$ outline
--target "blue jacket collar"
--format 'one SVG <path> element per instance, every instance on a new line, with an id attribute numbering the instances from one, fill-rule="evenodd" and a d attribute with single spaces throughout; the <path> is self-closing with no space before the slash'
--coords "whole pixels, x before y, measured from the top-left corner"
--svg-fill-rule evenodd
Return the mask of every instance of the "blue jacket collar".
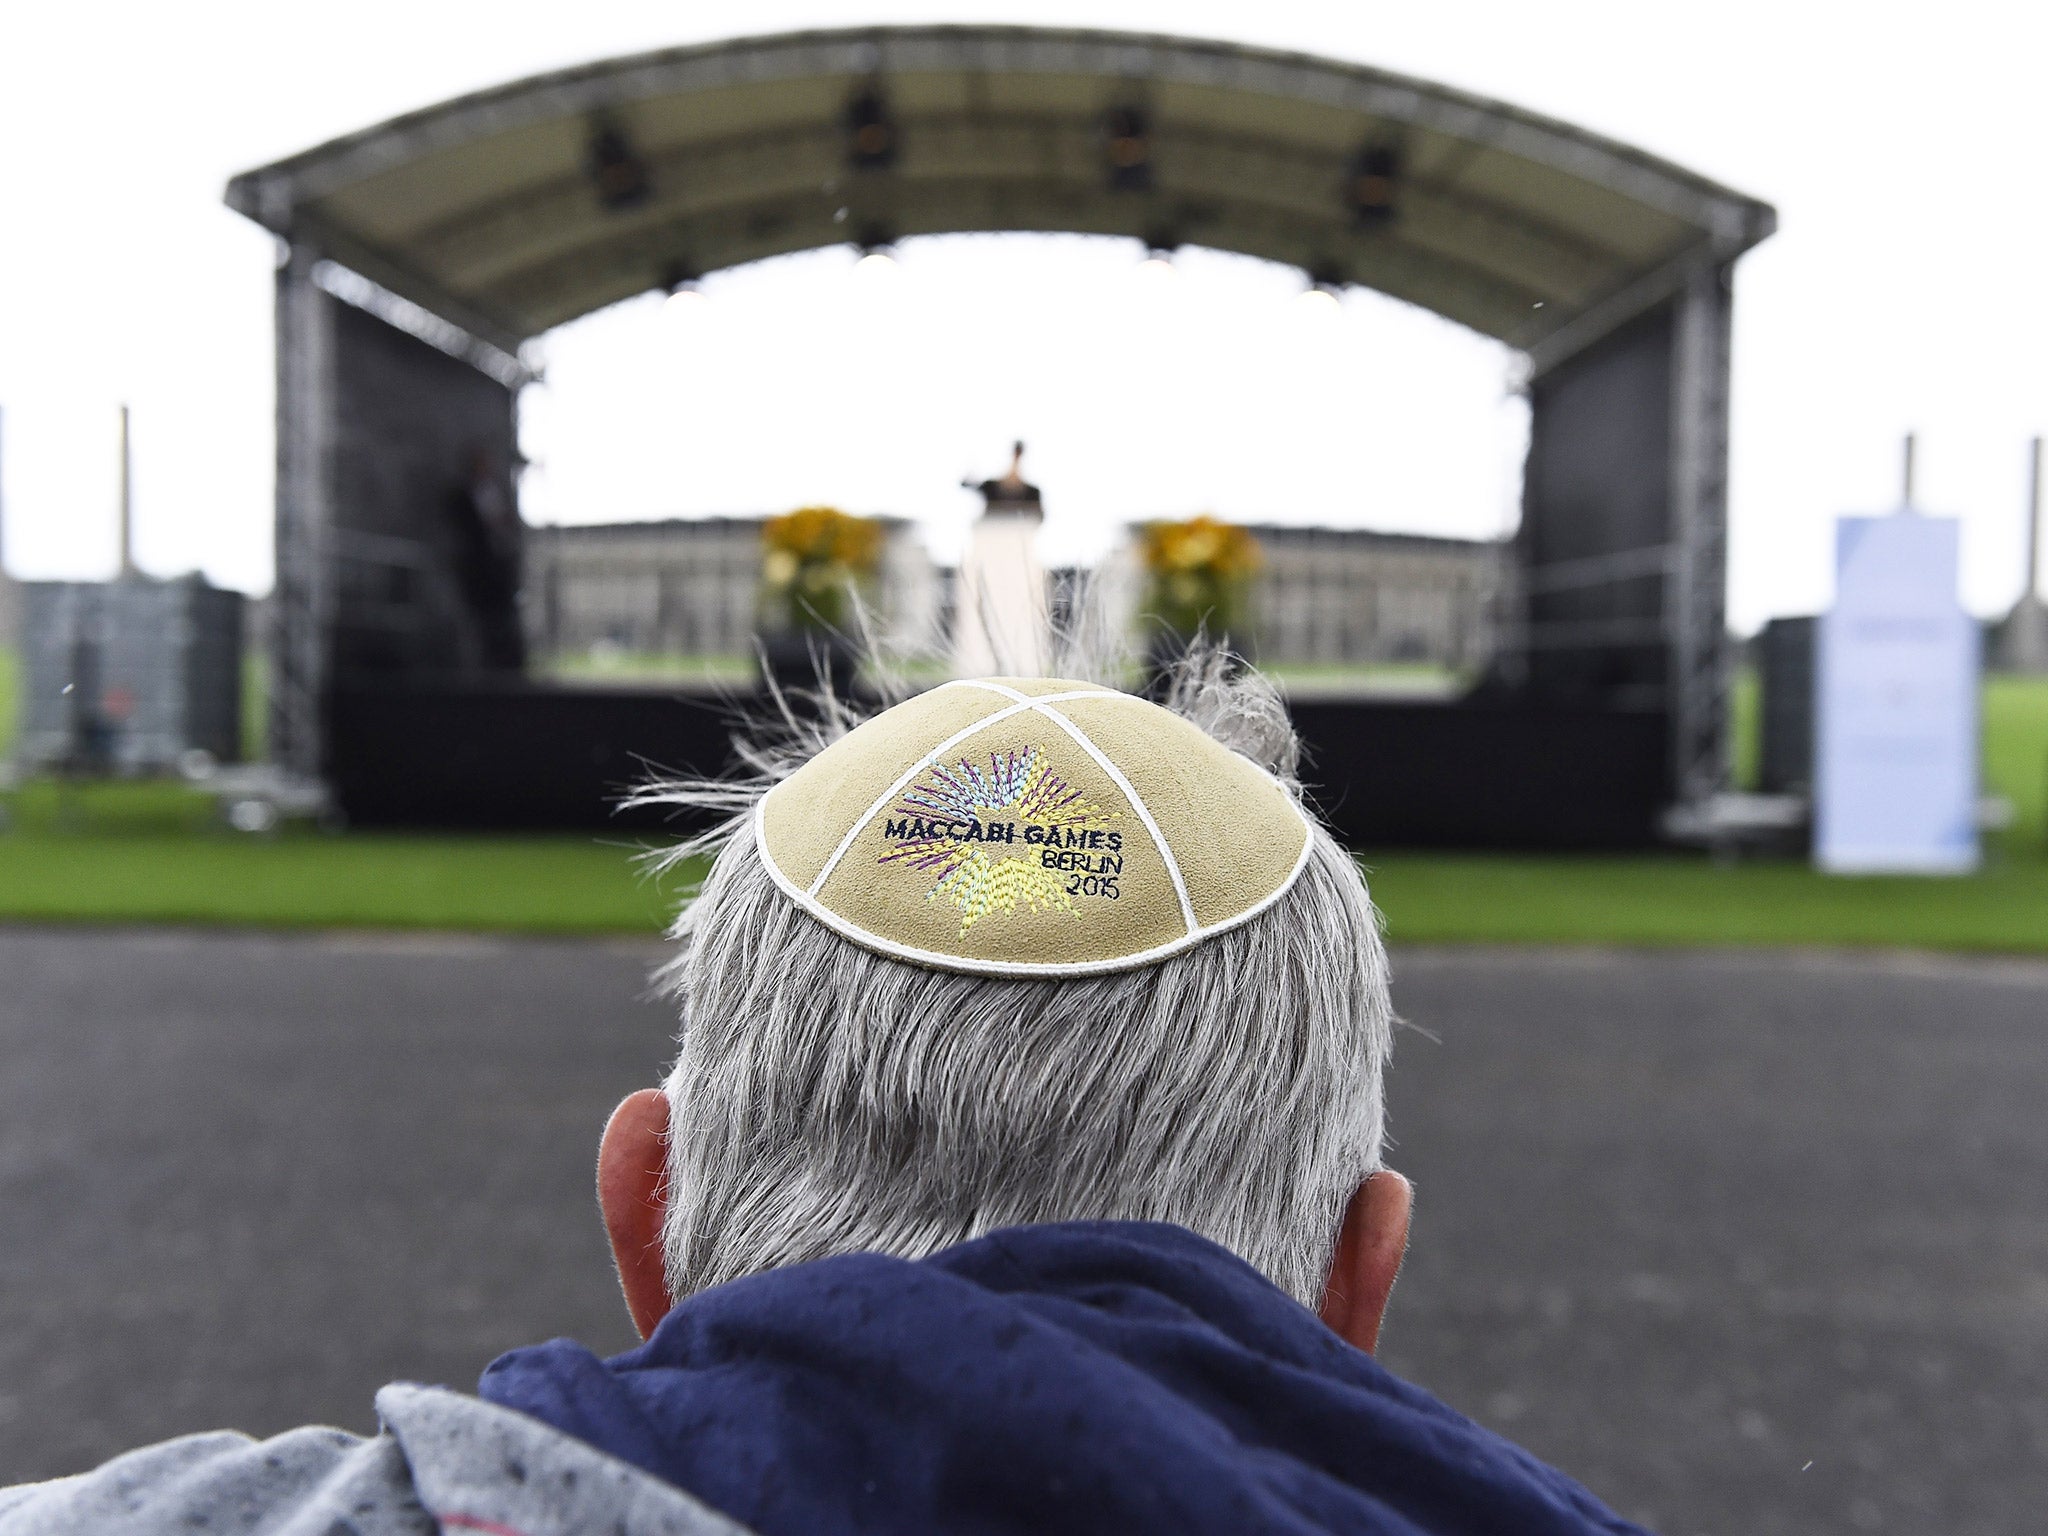
<path id="1" fill-rule="evenodd" d="M 1234 1255 L 1188 1231 L 1163 1224 L 1081 1222 L 1007 1229 L 916 1262 L 860 1253 L 765 1273 L 694 1296 L 675 1308 L 642 1347 L 606 1362 L 562 1339 L 509 1354 L 489 1366 L 479 1391 L 685 1488 L 766 1536 L 840 1532 L 1086 1532 L 1222 1536 L 1250 1531 L 1555 1535 L 1634 1531 L 1571 1480 L 1382 1369 Z"/>

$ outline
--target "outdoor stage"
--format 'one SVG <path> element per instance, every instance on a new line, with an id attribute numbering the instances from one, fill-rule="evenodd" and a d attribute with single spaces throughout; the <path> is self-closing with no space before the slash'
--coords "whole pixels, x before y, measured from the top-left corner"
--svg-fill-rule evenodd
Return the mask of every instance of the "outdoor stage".
<path id="1" fill-rule="evenodd" d="M 1317 804 L 1343 839 L 1358 847 L 1626 848 L 1652 845 L 1668 792 L 1668 725 L 1660 711 L 1539 702 L 1511 695 L 1496 701 L 1297 701 L 1290 710 L 1308 748 L 1304 777 Z M 350 825 L 537 829 L 658 824 L 653 812 L 618 813 L 618 800 L 655 773 L 719 774 L 730 770 L 733 724 L 761 702 L 751 695 L 464 682 L 447 686 L 387 686 L 336 692 L 328 725 L 337 805 Z"/>
<path id="2" fill-rule="evenodd" d="M 1728 390 L 1734 264 L 1776 226 L 1772 208 L 1641 150 L 1507 104 L 1362 65 L 1209 40 L 1061 28 L 905 25 L 744 38 L 579 66 L 427 107 L 235 177 L 227 201 L 286 242 L 278 279 L 277 621 L 270 650 L 270 757 L 282 773 L 331 788 L 359 824 L 587 825 L 652 762 L 715 771 L 727 757 L 705 701 L 500 687 L 480 675 L 500 665 L 444 532 L 451 504 L 497 513 L 516 505 L 518 394 L 534 377 L 535 337 L 639 292 L 686 289 L 706 273 L 791 252 L 971 232 L 1065 232 L 1224 250 L 1294 266 L 1317 288 L 1374 287 L 1513 348 L 1531 416 L 1510 618 L 1487 698 L 1432 705 L 1300 705 L 1321 801 L 1347 836 L 1373 844 L 1614 847 L 1652 842 L 1660 810 L 1704 811 L 1728 785 L 1729 642 L 1724 623 Z"/>

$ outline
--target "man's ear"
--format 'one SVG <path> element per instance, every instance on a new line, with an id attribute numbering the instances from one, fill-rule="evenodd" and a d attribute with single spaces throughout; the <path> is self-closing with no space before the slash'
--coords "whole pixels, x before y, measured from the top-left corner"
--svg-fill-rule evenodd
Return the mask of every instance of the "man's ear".
<path id="1" fill-rule="evenodd" d="M 632 1319 L 642 1338 L 647 1338 L 673 1305 L 666 1279 L 662 1233 L 666 1202 L 664 1186 L 668 1100 L 660 1089 L 645 1089 L 629 1095 L 614 1111 L 604 1131 L 599 1154 L 598 1195 L 622 1290 Z"/>
<path id="2" fill-rule="evenodd" d="M 1405 1252 L 1412 1206 L 1412 1188 L 1402 1175 L 1385 1169 L 1375 1172 L 1353 1193 L 1342 1220 L 1320 1315 L 1331 1329 L 1368 1355 L 1375 1350 L 1383 1318 Z"/>

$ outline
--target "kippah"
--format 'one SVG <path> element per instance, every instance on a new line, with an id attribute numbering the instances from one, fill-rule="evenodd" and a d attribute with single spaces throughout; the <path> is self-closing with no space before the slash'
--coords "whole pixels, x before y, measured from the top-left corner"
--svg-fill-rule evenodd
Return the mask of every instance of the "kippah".
<path id="1" fill-rule="evenodd" d="M 1056 976 L 1120 970 L 1161 960 L 1250 919 L 1282 896 L 1306 866 L 1311 824 L 1293 795 L 1272 775 L 1160 705 L 1110 687 L 1041 678 L 993 678 L 949 682 L 884 711 L 825 748 L 761 798 L 753 824 L 758 850 L 776 885 L 805 911 L 855 943 L 892 957 L 942 969 L 1004 975 Z"/>

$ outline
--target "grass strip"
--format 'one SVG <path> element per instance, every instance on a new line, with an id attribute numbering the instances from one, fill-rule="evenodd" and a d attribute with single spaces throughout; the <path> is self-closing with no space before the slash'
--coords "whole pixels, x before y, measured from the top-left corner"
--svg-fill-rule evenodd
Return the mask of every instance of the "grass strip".
<path id="1" fill-rule="evenodd" d="M 1392 943 L 1582 944 L 1629 946 L 1788 946 L 1893 947 L 2012 954 L 2048 954 L 2048 863 L 1998 859 L 1973 876 L 1953 878 L 1828 876 L 1793 861 L 1718 866 L 1704 859 L 1646 857 L 1592 858 L 1403 854 L 1360 858 Z"/>
<path id="2" fill-rule="evenodd" d="M 656 882 L 634 867 L 631 846 L 579 837 L 486 837 L 292 834 L 268 839 L 155 833 L 112 836 L 20 834 L 0 837 L 0 917 L 17 921 L 191 924 L 291 928 L 431 929 L 562 934 L 654 933 L 672 916 L 685 881 Z"/>
<path id="3" fill-rule="evenodd" d="M 573 935 L 656 933 L 682 898 L 688 871 L 658 882 L 635 865 L 630 838 L 293 833 L 253 839 L 218 831 L 55 832 L 29 829 L 0 835 L 0 918 L 19 921 L 195 924 L 295 928 L 435 929 Z M 1828 877 L 1795 863 L 1750 863 L 1729 867 L 1684 857 L 1571 858 L 1391 853 L 1360 858 L 1394 943 L 1881 946 L 1996 953 L 2048 953 L 2048 863 L 1996 860 L 1976 876 L 1952 879 Z"/>
<path id="4" fill-rule="evenodd" d="M 41 779 L 4 798 L 11 825 L 0 833 L 0 920 L 493 931 L 562 934 L 656 933 L 682 898 L 689 872 L 656 883 L 633 862 L 634 834 L 519 836 L 294 831 L 253 839 L 223 829 L 211 799 L 175 781 L 92 783 L 69 788 Z M 2041 680 L 1991 678 L 1985 696 L 1987 785 L 2014 802 L 2016 825 L 1987 840 L 1987 867 L 1965 879 L 1824 877 L 1796 860 L 1723 866 L 1678 854 L 1613 857 L 1529 856 L 1370 851 L 1360 856 L 1395 943 L 1881 946 L 2024 954 L 2048 953 L 2048 688 Z M 1753 699 L 1738 700 L 1737 721 L 1753 711 Z M 5 652 L 0 652 L 0 694 L 8 684 Z M 1737 738 L 1753 754 L 1753 733 Z"/>

